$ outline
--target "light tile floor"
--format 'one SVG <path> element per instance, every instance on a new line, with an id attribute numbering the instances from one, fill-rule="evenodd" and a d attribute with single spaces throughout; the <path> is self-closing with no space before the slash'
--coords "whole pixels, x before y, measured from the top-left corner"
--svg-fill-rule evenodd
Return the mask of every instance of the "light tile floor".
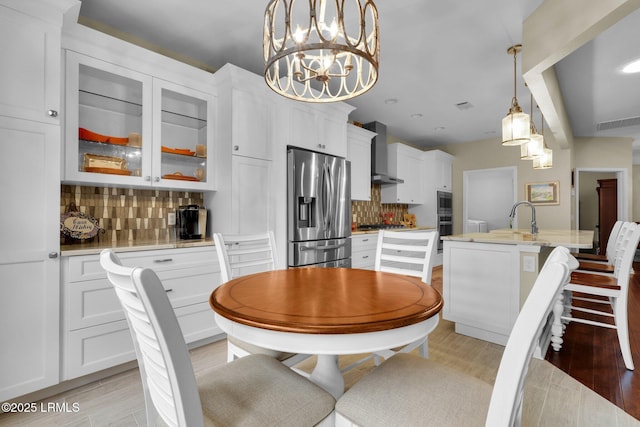
<path id="1" fill-rule="evenodd" d="M 38 407 L 52 403 L 68 403 L 70 408 L 76 402 L 80 411 L 67 413 L 41 412 L 33 414 L 0 414 L 0 426 L 118 426 L 133 427 L 146 425 L 141 383 L 137 369 L 125 372 L 49 398 L 37 403 Z M 526 387 L 523 426 L 640 426 L 640 422 L 545 361 L 532 362 Z M 504 347 L 454 333 L 452 322 L 441 320 L 440 324 L 430 336 L 429 343 L 430 358 L 493 384 Z M 224 363 L 226 359 L 226 341 L 222 340 L 191 351 L 196 378 L 204 372 Z M 348 388 L 374 366 L 370 360 L 345 374 L 345 383 Z M 309 358 L 297 366 L 309 372 L 314 364 L 314 358 Z M 361 356 L 340 357 L 340 364 L 345 366 Z"/>

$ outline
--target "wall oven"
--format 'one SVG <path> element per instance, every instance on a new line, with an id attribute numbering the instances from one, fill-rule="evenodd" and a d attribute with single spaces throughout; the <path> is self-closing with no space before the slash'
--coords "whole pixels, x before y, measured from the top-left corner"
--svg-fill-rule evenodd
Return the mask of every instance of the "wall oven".
<path id="1" fill-rule="evenodd" d="M 437 227 L 440 237 L 454 234 L 453 233 L 453 219 L 452 196 L 451 192 L 437 191 Z M 443 250 L 443 242 L 439 238 L 437 250 L 440 254 Z"/>

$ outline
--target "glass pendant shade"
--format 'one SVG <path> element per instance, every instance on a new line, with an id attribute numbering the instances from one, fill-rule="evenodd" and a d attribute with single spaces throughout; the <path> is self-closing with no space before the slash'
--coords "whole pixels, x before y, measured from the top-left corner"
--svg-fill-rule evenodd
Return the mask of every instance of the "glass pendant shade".
<path id="1" fill-rule="evenodd" d="M 511 112 L 502 120 L 502 146 L 515 146 L 520 145 L 526 142 L 530 139 L 530 120 L 529 115 L 520 111 L 515 113 Z"/>
<path id="2" fill-rule="evenodd" d="M 545 147 L 543 151 L 543 156 L 540 157 L 533 160 L 533 169 L 547 169 L 552 168 L 553 164 L 553 158 L 551 149 Z"/>
<path id="3" fill-rule="evenodd" d="M 361 95 L 373 87 L 377 81 L 379 64 L 378 12 L 373 0 L 270 0 L 265 11 L 263 33 L 263 54 L 265 62 L 264 74 L 267 85 L 278 94 L 294 100 L 321 103 L 341 101 Z"/>
<path id="4" fill-rule="evenodd" d="M 521 160 L 533 160 L 540 157 L 544 155 L 544 140 L 543 136 L 534 132 L 531 135 L 529 141 L 521 145 Z"/>

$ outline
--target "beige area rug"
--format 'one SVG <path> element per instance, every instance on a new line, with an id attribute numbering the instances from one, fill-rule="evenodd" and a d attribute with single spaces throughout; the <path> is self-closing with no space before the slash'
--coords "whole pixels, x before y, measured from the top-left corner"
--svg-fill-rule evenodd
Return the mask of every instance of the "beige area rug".
<path id="1" fill-rule="evenodd" d="M 522 426 L 576 426 L 585 427 L 640 426 L 640 422 L 610 402 L 544 360 L 534 359 L 531 364 L 525 386 L 525 396 Z M 493 386 L 504 348 L 502 346 L 455 333 L 454 323 L 441 319 L 439 325 L 429 337 L 429 358 L 440 363 L 478 378 Z M 376 366 L 371 359 L 345 373 L 345 385 L 347 389 Z M 340 366 L 344 367 L 367 355 L 340 356 Z M 315 358 L 313 357 L 300 363 L 297 367 L 310 373 L 315 363 Z M 428 385 L 425 385 L 425 393 L 429 393 Z"/>

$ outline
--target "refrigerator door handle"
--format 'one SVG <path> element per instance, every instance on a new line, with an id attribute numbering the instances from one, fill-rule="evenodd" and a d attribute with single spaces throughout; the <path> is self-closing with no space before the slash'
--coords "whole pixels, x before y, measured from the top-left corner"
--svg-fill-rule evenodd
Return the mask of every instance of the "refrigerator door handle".
<path id="1" fill-rule="evenodd" d="M 324 225 L 325 233 L 330 233 L 330 228 L 331 222 L 330 220 L 333 207 L 332 199 L 333 195 L 333 191 L 330 173 L 328 165 L 325 163 L 323 166 L 323 221 Z"/>
<path id="2" fill-rule="evenodd" d="M 300 247 L 300 251 L 314 251 L 327 250 L 338 249 L 346 246 L 345 242 L 341 244 L 332 245 L 320 246 L 308 247 L 306 246 Z"/>

